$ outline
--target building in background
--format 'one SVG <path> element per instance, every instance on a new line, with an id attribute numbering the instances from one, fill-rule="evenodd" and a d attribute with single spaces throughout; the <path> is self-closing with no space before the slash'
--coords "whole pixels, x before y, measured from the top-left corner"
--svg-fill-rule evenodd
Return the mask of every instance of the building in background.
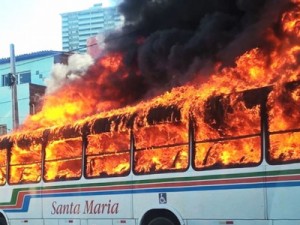
<path id="1" fill-rule="evenodd" d="M 24 121 L 29 114 L 34 114 L 39 110 L 41 97 L 44 95 L 46 87 L 45 86 L 45 80 L 51 74 L 52 68 L 55 63 L 60 63 L 67 64 L 67 62 L 69 55 L 60 51 L 43 51 L 16 56 L 16 76 L 19 118 L 20 124 Z M 4 58 L 0 60 L 0 131 L 0 135 L 4 134 L 12 130 L 12 98 L 9 73 L 11 72 L 10 65 L 10 58 Z"/>
<path id="2" fill-rule="evenodd" d="M 117 6 L 109 7 L 102 7 L 102 4 L 95 4 L 94 6 L 88 9 L 80 11 L 61 13 L 62 21 L 62 43 L 63 51 L 71 51 L 75 52 L 84 53 L 87 51 L 87 41 L 89 38 L 110 30 L 113 30 L 121 27 L 123 23 L 122 17 L 118 10 Z"/>

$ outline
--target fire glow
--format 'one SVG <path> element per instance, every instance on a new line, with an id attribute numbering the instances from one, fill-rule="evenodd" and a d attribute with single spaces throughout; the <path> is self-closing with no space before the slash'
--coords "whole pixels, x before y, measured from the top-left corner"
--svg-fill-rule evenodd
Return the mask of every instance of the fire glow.
<path id="1" fill-rule="evenodd" d="M 179 171 L 187 169 L 189 160 L 189 137 L 190 121 L 193 121 L 193 129 L 195 154 L 194 167 L 198 170 L 239 165 L 257 165 L 261 159 L 261 111 L 267 110 L 270 138 L 270 161 L 284 160 L 292 162 L 300 159 L 299 133 L 300 103 L 299 67 L 300 45 L 299 39 L 300 35 L 300 1 L 292 0 L 293 5 L 282 14 L 277 35 L 272 29 L 268 29 L 265 34 L 272 47 L 267 51 L 258 47 L 248 51 L 236 59 L 235 66 L 220 68 L 218 64 L 205 83 L 200 83 L 201 75 L 195 75 L 193 80 L 180 87 L 176 87 L 157 97 L 131 106 L 126 106 L 127 102 L 135 98 L 131 95 L 125 96 L 114 86 L 122 86 L 120 81 L 131 82 L 131 71 L 123 63 L 122 53 L 111 53 L 100 59 L 89 69 L 88 73 L 98 74 L 97 79 L 85 78 L 83 87 L 81 79 L 68 84 L 52 95 L 45 97 L 42 111 L 28 118 L 21 129 L 10 136 L 2 138 L 2 142 L 13 143 L 11 150 L 9 182 L 13 184 L 23 179 L 27 182 L 34 182 L 41 179 L 41 158 L 44 157 L 44 179 L 49 182 L 58 179 L 77 179 L 81 176 L 82 158 L 81 137 L 86 136 L 85 156 L 86 178 L 123 175 L 130 172 L 130 145 L 134 146 L 134 172 L 140 174 L 165 171 Z M 5 170 L 8 150 L 0 149 L 0 184 L 5 182 Z M 72 130 L 71 134 L 64 134 L 63 129 Z M 266 109 L 261 109 L 263 101 L 267 102 Z M 156 118 L 160 113 L 160 108 L 164 119 Z M 43 147 L 46 155 L 41 156 Z M 121 78 L 118 82 L 114 76 Z M 133 132 L 134 141 L 130 138 Z M 26 130 L 29 135 L 24 134 Z"/>

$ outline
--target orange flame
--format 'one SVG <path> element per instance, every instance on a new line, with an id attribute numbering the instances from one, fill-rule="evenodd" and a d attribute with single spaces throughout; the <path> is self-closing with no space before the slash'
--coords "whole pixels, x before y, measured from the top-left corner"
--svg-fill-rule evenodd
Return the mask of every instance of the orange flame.
<path id="1" fill-rule="evenodd" d="M 122 55 L 116 53 L 102 58 L 97 64 L 90 68 L 89 73 L 99 73 L 96 80 L 90 76 L 86 76 L 84 81 L 78 79 L 64 86 L 54 94 L 45 96 L 42 111 L 29 117 L 25 122 L 21 129 L 26 130 L 52 126 L 53 125 L 62 125 L 73 122 L 73 121 L 98 112 L 107 110 L 119 107 L 122 103 L 122 99 L 120 102 L 112 101 L 101 101 L 103 97 L 119 95 L 118 91 L 110 85 L 111 74 L 117 71 L 122 67 Z M 116 76 L 120 76 L 126 79 L 127 72 L 122 68 L 123 73 L 113 74 Z M 96 70 L 100 67 L 100 71 Z"/>
<path id="2" fill-rule="evenodd" d="M 299 130 L 300 87 L 291 83 L 300 80 L 299 56 L 300 52 L 300 0 L 292 0 L 294 6 L 282 14 L 280 28 L 282 33 L 280 39 L 271 28 L 264 32 L 272 45 L 271 49 L 255 48 L 237 58 L 235 66 L 223 68 L 218 66 L 205 84 L 194 85 L 202 78 L 197 78 L 185 86 L 174 88 L 162 95 L 134 106 L 121 107 L 126 100 L 110 82 L 114 75 L 126 80 L 129 74 L 122 62 L 122 54 L 115 53 L 103 58 L 90 68 L 89 73 L 96 74 L 98 78 L 87 76 L 84 82 L 86 86 L 82 85 L 83 80 L 77 80 L 60 89 L 55 95 L 45 97 L 44 105 L 41 112 L 28 118 L 23 127 L 24 130 L 32 130 L 29 136 L 16 134 L 11 138 L 13 143 L 12 156 L 9 160 L 10 173 L 9 183 L 34 182 L 40 179 L 41 173 L 42 142 L 47 143 L 45 149 L 44 179 L 49 182 L 58 179 L 80 179 L 83 160 L 86 167 L 86 178 L 123 175 L 130 171 L 130 148 L 134 148 L 134 173 L 153 173 L 165 171 L 180 171 L 188 169 L 189 159 L 189 140 L 188 131 L 191 119 L 193 122 L 195 158 L 193 164 L 194 168 L 201 170 L 219 167 L 256 165 L 262 160 L 261 145 L 261 112 L 267 111 L 269 139 L 269 159 L 272 164 L 280 160 L 291 162 L 300 161 Z M 55 127 L 49 129 L 49 134 L 39 134 L 45 127 L 65 125 L 70 124 L 78 132 L 76 136 L 60 135 L 60 130 Z M 0 152 L 0 185 L 5 182 L 7 152 L 4 147 Z M 159 108 L 170 109 L 171 114 L 163 121 L 149 118 L 159 112 Z M 86 137 L 85 160 L 82 159 L 82 136 Z M 97 131 L 97 121 L 103 123 L 103 127 Z M 263 101 L 267 101 L 267 109 L 262 109 Z M 108 96 L 118 96 L 119 102 L 113 99 Z M 175 110 L 167 107 L 174 106 L 179 112 L 177 116 Z M 261 86 L 267 89 L 267 93 L 260 91 Z M 256 89 L 255 95 L 248 89 Z M 38 141 L 39 137 L 43 137 L 43 141 Z M 130 139 L 132 131 L 134 139 Z M 272 92 L 268 89 L 272 85 Z M 39 131 L 34 130 L 41 127 Z"/>

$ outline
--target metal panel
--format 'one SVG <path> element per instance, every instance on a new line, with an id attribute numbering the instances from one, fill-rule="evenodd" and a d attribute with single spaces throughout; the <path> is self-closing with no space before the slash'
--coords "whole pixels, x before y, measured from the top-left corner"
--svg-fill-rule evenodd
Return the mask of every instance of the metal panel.
<path id="1" fill-rule="evenodd" d="M 108 219 L 100 219 L 102 220 L 98 219 L 91 219 L 93 220 L 88 220 L 88 225 L 112 225 L 112 220 Z"/>
<path id="2" fill-rule="evenodd" d="M 78 219 L 60 219 L 59 221 L 59 225 L 80 225 L 80 220 Z"/>
<path id="3" fill-rule="evenodd" d="M 300 220 L 274 220 L 273 225 L 298 225 L 300 224 Z"/>
<path id="4" fill-rule="evenodd" d="M 113 220 L 113 225 L 135 225 L 136 223 L 134 219 L 116 219 L 118 220 Z"/>
<path id="5" fill-rule="evenodd" d="M 59 223 L 57 219 L 45 219 L 44 221 L 44 225 L 59 225 Z"/>
<path id="6" fill-rule="evenodd" d="M 41 219 L 20 219 L 16 220 L 12 220 L 8 223 L 11 225 L 39 225 L 43 224 L 43 220 Z"/>
<path id="7" fill-rule="evenodd" d="M 188 220 L 187 225 L 197 225 L 201 224 L 202 225 L 272 225 L 272 221 L 268 220 Z"/>

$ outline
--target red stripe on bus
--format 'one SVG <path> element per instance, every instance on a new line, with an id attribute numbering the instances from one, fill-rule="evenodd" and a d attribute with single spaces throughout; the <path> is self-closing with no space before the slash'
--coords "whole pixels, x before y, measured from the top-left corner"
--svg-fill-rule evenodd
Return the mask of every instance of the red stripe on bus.
<path id="1" fill-rule="evenodd" d="M 0 206 L 0 208 L 12 209 L 13 208 L 22 208 L 24 197 L 27 195 L 41 194 L 41 195 L 45 194 L 66 193 L 89 192 L 97 191 L 118 190 L 139 189 L 153 188 L 166 187 L 185 187 L 190 186 L 211 185 L 215 185 L 228 184 L 226 185 L 241 183 L 252 183 L 273 182 L 295 180 L 300 180 L 300 175 L 292 175 L 288 176 L 283 176 L 261 177 L 245 178 L 214 180 L 208 180 L 176 182 L 169 182 L 149 184 L 144 184 L 122 185 L 113 186 L 97 187 L 71 188 L 59 189 L 52 189 L 29 191 L 31 190 L 22 191 L 18 192 L 17 197 L 17 201 L 15 205 Z"/>

